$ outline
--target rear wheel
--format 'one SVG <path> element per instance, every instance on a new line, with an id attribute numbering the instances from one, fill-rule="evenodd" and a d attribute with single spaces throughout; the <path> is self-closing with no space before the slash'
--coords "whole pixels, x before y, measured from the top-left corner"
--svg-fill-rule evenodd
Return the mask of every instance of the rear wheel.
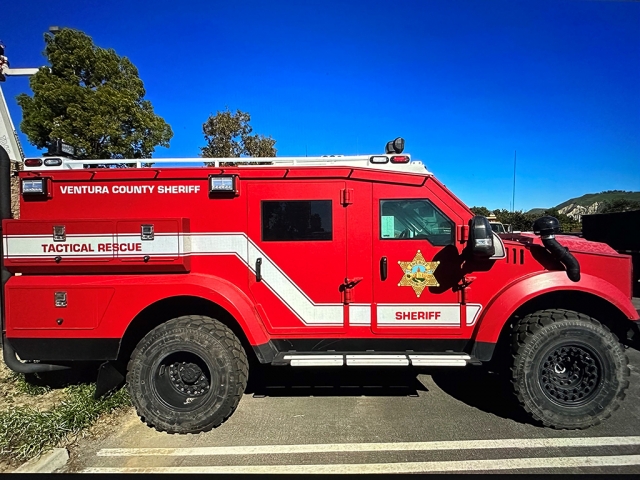
<path id="1" fill-rule="evenodd" d="M 539 311 L 524 317 L 519 323 L 513 335 L 514 362 L 512 368 L 512 380 L 516 395 L 524 409 L 535 419 L 552 428 L 581 429 L 598 424 L 617 409 L 629 384 L 628 379 L 630 373 L 626 353 L 615 335 L 593 318 L 573 311 L 555 309 Z"/>
<path id="2" fill-rule="evenodd" d="M 239 341 L 230 329 L 217 320 L 201 316 L 184 316 L 169 321 L 155 328 L 141 340 L 132 354 L 128 367 L 127 384 L 132 401 L 143 421 L 158 430 L 170 433 L 196 433 L 209 430 L 220 425 L 234 412 L 246 387 L 248 368 L 246 355 Z"/>

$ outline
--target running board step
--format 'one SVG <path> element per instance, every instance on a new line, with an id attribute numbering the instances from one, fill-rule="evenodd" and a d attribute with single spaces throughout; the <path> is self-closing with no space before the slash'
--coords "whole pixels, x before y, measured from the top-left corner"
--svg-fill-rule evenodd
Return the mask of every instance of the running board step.
<path id="1" fill-rule="evenodd" d="M 271 363 L 275 365 L 308 366 L 419 366 L 456 366 L 463 367 L 468 364 L 477 364 L 481 362 L 467 354 L 420 354 L 416 353 L 406 354 L 381 354 L 377 353 L 365 354 L 337 354 L 333 353 L 321 354 L 289 353 L 282 353 Z"/>

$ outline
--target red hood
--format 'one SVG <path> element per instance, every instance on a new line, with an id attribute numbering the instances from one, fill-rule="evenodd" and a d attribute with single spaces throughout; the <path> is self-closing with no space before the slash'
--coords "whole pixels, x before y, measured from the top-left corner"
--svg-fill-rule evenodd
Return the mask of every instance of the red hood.
<path id="1" fill-rule="evenodd" d="M 615 255 L 618 253 L 615 250 L 605 243 L 590 241 L 583 238 L 571 235 L 556 235 L 556 240 L 562 245 L 569 248 L 569 250 L 573 252 L 599 254 Z M 527 244 L 533 244 L 543 246 L 540 237 L 532 233 L 518 233 L 514 234 L 502 234 L 501 237 L 504 241 L 512 241 Z"/>

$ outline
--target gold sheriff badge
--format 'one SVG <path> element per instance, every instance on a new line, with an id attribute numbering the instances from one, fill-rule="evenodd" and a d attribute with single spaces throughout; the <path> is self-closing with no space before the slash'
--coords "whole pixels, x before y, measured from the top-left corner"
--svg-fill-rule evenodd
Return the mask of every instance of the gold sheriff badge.
<path id="1" fill-rule="evenodd" d="M 398 286 L 411 286 L 419 298 L 425 287 L 436 286 L 440 286 L 433 274 L 439 264 L 439 261 L 433 262 L 426 262 L 419 249 L 413 260 L 409 262 L 398 261 L 400 268 L 403 270 L 404 274 Z"/>

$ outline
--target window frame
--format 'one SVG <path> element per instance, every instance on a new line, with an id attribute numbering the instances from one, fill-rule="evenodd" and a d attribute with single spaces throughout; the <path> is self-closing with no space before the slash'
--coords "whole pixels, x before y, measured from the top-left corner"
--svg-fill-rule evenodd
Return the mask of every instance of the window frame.
<path id="1" fill-rule="evenodd" d="M 333 201 L 332 199 L 315 199 L 278 199 L 260 200 L 260 236 L 261 242 L 270 242 L 268 243 L 277 242 L 334 242 Z M 264 230 L 264 220 L 263 216 L 264 212 L 264 203 L 282 203 L 284 202 L 291 203 L 314 202 L 329 202 L 330 226 L 331 228 L 329 232 L 330 238 L 326 239 L 265 239 Z"/>
<path id="2" fill-rule="evenodd" d="M 378 238 L 385 241 L 392 240 L 396 241 L 413 240 L 413 241 L 420 240 L 427 240 L 433 247 L 443 247 L 451 245 L 455 245 L 455 222 L 439 208 L 428 198 L 387 198 L 385 199 L 379 199 L 378 230 L 379 235 Z M 448 243 L 440 244 L 436 244 L 427 236 L 419 238 L 414 237 L 400 238 L 391 238 L 382 236 L 382 212 L 383 202 L 403 202 L 409 202 L 413 201 L 418 202 L 425 202 L 428 204 L 448 222 L 451 228 L 450 238 Z"/>

